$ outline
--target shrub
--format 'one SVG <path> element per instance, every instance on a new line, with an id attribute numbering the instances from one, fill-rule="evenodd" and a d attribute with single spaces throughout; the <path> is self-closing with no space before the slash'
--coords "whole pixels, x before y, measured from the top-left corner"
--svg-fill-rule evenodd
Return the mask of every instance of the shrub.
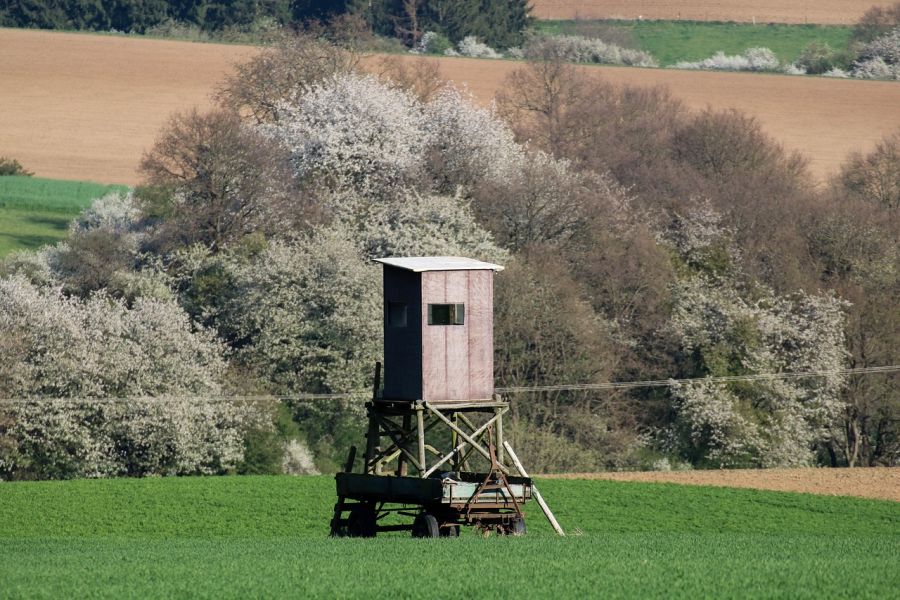
<path id="1" fill-rule="evenodd" d="M 900 66 L 889 64 L 879 56 L 871 59 L 854 63 L 851 73 L 852 77 L 862 79 L 887 80 L 900 80 Z"/>
<path id="2" fill-rule="evenodd" d="M 825 77 L 842 78 L 850 78 L 850 73 L 843 69 L 835 67 L 828 71 L 821 75 Z"/>
<path id="3" fill-rule="evenodd" d="M 141 207 L 145 215 L 161 222 L 152 235 L 156 248 L 164 251 L 175 247 L 201 244 L 215 252 L 236 242 L 253 232 L 269 233 L 304 218 L 296 214 L 303 211 L 303 201 L 299 202 L 291 180 L 287 156 L 280 147 L 240 120 L 237 115 L 219 109 L 203 114 L 195 111 L 173 116 L 151 150 L 141 161 L 140 170 L 146 177 L 147 186 L 141 193 Z"/>
<path id="4" fill-rule="evenodd" d="M 503 55 L 487 45 L 481 42 L 474 36 L 467 36 L 458 43 L 456 49 L 456 54 L 466 57 L 496 59 L 503 58 Z M 451 52 L 446 52 L 450 55 L 455 55 Z"/>
<path id="5" fill-rule="evenodd" d="M 781 63 L 772 51 L 767 48 L 750 48 L 740 55 L 726 55 L 721 51 L 709 58 L 694 62 L 686 61 L 680 61 L 671 67 L 678 69 L 724 70 L 735 71 L 780 71 Z"/>
<path id="6" fill-rule="evenodd" d="M 566 36 L 550 36 L 534 38 L 530 38 L 524 50 L 527 56 L 543 56 L 552 55 L 559 59 L 572 62 L 600 64 L 613 64 L 643 67 L 656 67 L 659 63 L 648 53 L 643 51 L 623 48 L 596 38 L 590 38 L 579 36 L 568 35 Z"/>
<path id="7" fill-rule="evenodd" d="M 437 32 L 429 31 L 423 34 L 416 46 L 415 51 L 419 53 L 441 55 L 453 47 L 452 42 L 445 36 Z"/>
<path id="8" fill-rule="evenodd" d="M 852 76 L 865 79 L 882 79 L 895 80 L 900 79 L 900 26 L 860 48 L 852 69 Z"/>
<path id="9" fill-rule="evenodd" d="M 22 167 L 22 166 L 17 160 L 6 157 L 0 157 L 0 176 L 32 176 L 33 172 L 28 171 Z"/>
<path id="10" fill-rule="evenodd" d="M 359 56 L 328 40 L 308 32 L 283 36 L 273 45 L 262 50 L 248 61 L 237 65 L 233 74 L 226 77 L 216 94 L 216 98 L 223 107 L 233 112 L 242 114 L 249 113 L 257 123 L 268 123 L 277 119 L 279 106 L 285 102 L 290 102 L 310 91 L 319 83 L 339 75 L 354 72 L 358 64 Z"/>
<path id="11" fill-rule="evenodd" d="M 897 27 L 892 30 L 861 47 L 858 54 L 858 60 L 864 61 L 876 58 L 880 58 L 888 64 L 893 65 L 900 64 L 900 27 Z"/>
<path id="12" fill-rule="evenodd" d="M 828 44 L 814 41 L 804 47 L 795 64 L 804 69 L 806 73 L 813 74 L 822 74 L 832 70 L 836 67 L 841 66 L 835 52 Z"/>
<path id="13" fill-rule="evenodd" d="M 242 457 L 244 428 L 256 425 L 261 412 L 254 407 L 216 400 L 225 366 L 222 345 L 208 332 L 194 326 L 183 311 L 172 301 L 138 299 L 132 308 L 101 293 L 84 300 L 64 297 L 56 290 L 38 288 L 20 277 L 0 279 L 0 337 L 17 343 L 0 345 L 0 363 L 10 370 L 0 369 L 0 395 L 18 400 L 0 405 L 0 410 L 13 422 L 3 434 L 14 440 L 14 447 L 0 458 L 0 473 L 7 478 L 56 478 L 125 475 L 222 473 L 236 466 Z"/>
<path id="14" fill-rule="evenodd" d="M 439 191 L 449 194 L 455 193 L 459 185 L 468 189 L 484 179 L 503 180 L 520 168 L 524 157 L 524 149 L 516 143 L 512 132 L 493 110 L 478 107 L 470 96 L 465 95 L 453 87 L 444 87 L 424 108 L 424 131 L 427 168 Z"/>

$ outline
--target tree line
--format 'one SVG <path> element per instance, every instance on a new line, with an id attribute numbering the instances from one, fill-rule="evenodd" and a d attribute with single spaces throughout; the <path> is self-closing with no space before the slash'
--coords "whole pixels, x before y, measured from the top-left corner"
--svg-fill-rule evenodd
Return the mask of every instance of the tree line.
<path id="1" fill-rule="evenodd" d="M 301 27 L 309 23 L 354 16 L 361 19 L 374 31 L 382 35 L 399 38 L 412 47 L 427 30 L 439 33 L 455 43 L 468 36 L 475 36 L 492 46 L 505 47 L 519 45 L 526 27 L 530 20 L 527 0 L 377 0 L 373 2 L 360 0 L 243 0 L 225 2 L 218 0 L 0 0 L 0 26 L 52 29 L 66 29 L 144 33 L 153 28 L 169 22 L 195 26 L 204 31 L 217 32 L 228 29 L 250 29 L 264 23 L 286 26 Z"/>
<path id="2" fill-rule="evenodd" d="M 289 471 L 308 469 L 310 452 L 319 470 L 335 469 L 363 429 L 363 405 L 354 402 L 264 401 L 262 397 L 368 389 L 381 346 L 380 268 L 370 259 L 398 255 L 463 255 L 507 265 L 495 282 L 495 377 L 500 387 L 698 377 L 668 388 L 514 394 L 508 433 L 536 471 L 898 464 L 898 375 L 857 377 L 840 374 L 844 368 L 898 363 L 900 278 L 900 134 L 890 135 L 869 155 L 855 154 L 825 189 L 814 184 L 803 157 L 781 149 L 752 118 L 735 111 L 690 111 L 665 89 L 615 86 L 547 54 L 513 71 L 490 110 L 442 80 L 437 62 L 392 58 L 363 70 L 358 54 L 309 33 L 286 37 L 242 65 L 219 87 L 215 110 L 175 114 L 140 163 L 144 182 L 131 193 L 100 199 L 78 218 L 64 244 L 7 257 L 0 267 L 0 397 L 59 400 L 0 403 L 0 475 L 6 478 Z M 702 378 L 805 370 L 823 375 L 785 380 L 710 382 Z"/>

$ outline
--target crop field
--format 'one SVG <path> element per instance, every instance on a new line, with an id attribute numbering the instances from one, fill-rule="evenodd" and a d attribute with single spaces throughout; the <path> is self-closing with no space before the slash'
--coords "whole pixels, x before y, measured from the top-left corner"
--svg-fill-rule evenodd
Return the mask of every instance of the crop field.
<path id="1" fill-rule="evenodd" d="M 727 21 L 769 23 L 852 24 L 872 5 L 891 3 L 871 0 L 808 0 L 788 2 L 781 0 L 754 0 L 750 2 L 735 0 L 532 0 L 533 14 L 540 19 L 631 19 L 664 20 Z"/>
<path id="2" fill-rule="evenodd" d="M 850 26 L 828 25 L 759 24 L 686 21 L 538 21 L 535 26 L 538 31 L 550 34 L 572 34 L 587 35 L 612 30 L 633 40 L 634 47 L 649 52 L 664 66 L 671 65 L 679 61 L 694 61 L 709 57 L 719 51 L 729 54 L 740 54 L 749 48 L 766 47 L 773 51 L 783 63 L 796 61 L 804 47 L 812 42 L 827 43 L 832 49 L 843 49 L 848 46 L 852 30 Z"/>
<path id="3" fill-rule="evenodd" d="M 400 532 L 370 540 L 326 538 L 333 497 L 333 478 L 321 476 L 301 478 L 273 477 L 167 478 L 5 483 L 0 486 L 0 597 L 123 597 L 248 597 L 415 597 L 444 598 L 465 596 L 554 597 L 727 597 L 752 595 L 809 598 L 847 596 L 884 599 L 900 586 L 900 504 L 895 502 L 723 488 L 582 480 L 540 480 L 540 485 L 569 536 L 555 538 L 533 504 L 529 511 L 529 534 L 524 538 L 483 538 L 468 532 L 459 539 L 415 540 Z"/>
<path id="4" fill-rule="evenodd" d="M 900 503 L 900 468 L 875 467 L 862 469 L 830 469 L 826 468 L 701 470 L 683 471 L 607 472 L 584 474 L 566 474 L 552 476 L 564 479 L 600 479 L 620 481 L 662 482 L 695 485 L 707 485 L 772 490 L 893 500 Z"/>
<path id="5" fill-rule="evenodd" d="M 67 232 L 69 222 L 94 199 L 116 190 L 126 190 L 125 186 L 110 185 L 76 181 L 62 181 L 20 176 L 0 176 L 0 257 L 17 250 L 33 249 L 63 239 Z"/>
<path id="6" fill-rule="evenodd" d="M 0 71 L 0 155 L 13 157 L 42 177 L 134 184 L 138 181 L 137 165 L 171 112 L 210 105 L 209 95 L 234 63 L 257 51 L 247 47 L 5 29 L 0 29 L 0 44 L 9 67 Z M 900 85 L 893 82 L 858 81 L 737 73 L 723 73 L 585 66 L 584 70 L 601 76 L 617 84 L 666 85 L 691 108 L 736 108 L 757 117 L 769 133 L 790 150 L 798 150 L 810 158 L 812 171 L 821 181 L 836 172 L 850 150 L 868 151 L 886 134 L 900 126 Z M 480 102 L 489 103 L 510 71 L 520 66 L 517 62 L 441 58 L 443 76 L 467 87 Z"/>

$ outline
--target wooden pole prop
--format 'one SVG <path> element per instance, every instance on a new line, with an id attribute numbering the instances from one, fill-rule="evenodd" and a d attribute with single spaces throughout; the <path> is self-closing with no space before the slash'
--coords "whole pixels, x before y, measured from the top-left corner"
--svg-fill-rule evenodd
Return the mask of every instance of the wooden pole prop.
<path id="1" fill-rule="evenodd" d="M 560 536 L 565 536 L 564 532 L 541 495 L 536 485 L 532 486 L 534 496 L 543 512 L 554 529 Z M 530 477 L 527 473 L 510 445 L 508 441 L 504 441 L 503 445 L 519 472 L 524 477 Z"/>

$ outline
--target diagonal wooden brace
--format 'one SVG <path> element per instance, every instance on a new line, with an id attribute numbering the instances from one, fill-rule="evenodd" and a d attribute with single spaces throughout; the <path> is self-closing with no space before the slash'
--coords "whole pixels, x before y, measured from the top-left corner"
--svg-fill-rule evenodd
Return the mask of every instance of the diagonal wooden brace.
<path id="1" fill-rule="evenodd" d="M 471 436 L 464 431 L 436 409 L 427 404 L 426 408 L 451 429 L 457 433 L 463 440 L 484 456 L 487 460 L 491 460 L 490 453 L 479 444 L 474 438 L 481 434 L 486 428 L 502 416 L 508 409 L 498 412 L 481 427 Z M 441 465 L 451 458 L 455 452 L 459 451 L 465 444 L 460 444 L 457 448 L 428 470 L 424 476 L 427 476 L 433 472 Z M 509 474 L 509 469 L 503 465 L 499 465 L 500 470 L 506 474 Z"/>

